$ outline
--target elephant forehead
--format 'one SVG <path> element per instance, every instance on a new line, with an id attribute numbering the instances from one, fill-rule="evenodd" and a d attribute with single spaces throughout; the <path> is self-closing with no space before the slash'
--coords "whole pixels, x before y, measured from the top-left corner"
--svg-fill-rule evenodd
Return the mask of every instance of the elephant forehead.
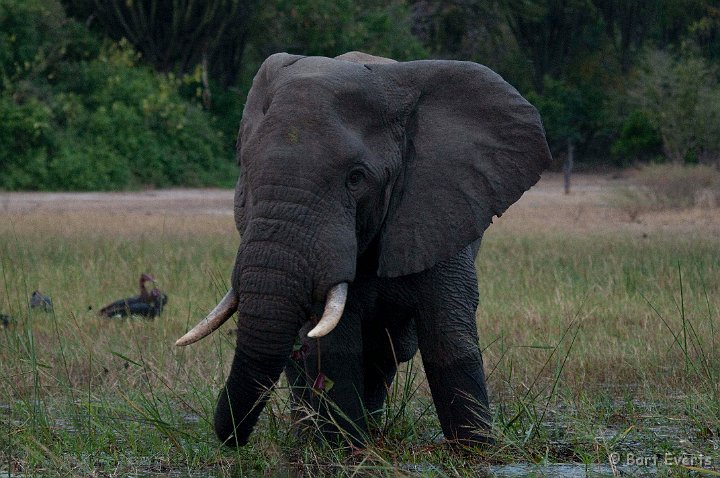
<path id="1" fill-rule="evenodd" d="M 307 154 L 314 150 L 333 149 L 337 148 L 346 150 L 354 140 L 355 125 L 363 122 L 348 123 L 336 109 L 318 102 L 314 108 L 305 105 L 297 101 L 277 101 L 259 121 L 251 137 L 246 138 L 247 145 L 253 150 L 259 148 L 263 150 L 276 149 L 287 150 L 288 148 L 303 147 Z"/>
<path id="2" fill-rule="evenodd" d="M 372 115 L 382 114 L 386 106 L 385 93 L 374 80 L 370 71 L 361 67 L 352 69 L 342 68 L 330 68 L 324 71 L 302 72 L 288 72 L 277 79 L 270 91 L 269 100 L 271 106 L 276 103 L 286 106 L 293 106 L 297 109 L 303 109 L 314 114 L 332 116 L 350 110 Z"/>
<path id="3" fill-rule="evenodd" d="M 251 136 L 244 141 L 241 156 L 241 161 L 247 174 L 260 182 L 276 182 L 277 176 L 330 175 L 337 175 L 352 162 L 353 158 L 362 156 L 364 146 L 359 136 L 338 121 L 330 121 L 323 116 L 305 115 L 286 115 L 268 112 Z"/>
<path id="4" fill-rule="evenodd" d="M 374 136 L 385 136 L 385 110 L 379 94 L 354 81 L 344 83 L 334 76 L 310 74 L 292 76 L 275 86 L 266 103 L 264 114 L 255 120 L 255 126 L 243 140 L 244 145 L 256 153 L 259 148 L 263 150 L 302 147 L 305 154 L 342 152 L 343 156 L 354 156 L 362 147 L 362 139 Z"/>

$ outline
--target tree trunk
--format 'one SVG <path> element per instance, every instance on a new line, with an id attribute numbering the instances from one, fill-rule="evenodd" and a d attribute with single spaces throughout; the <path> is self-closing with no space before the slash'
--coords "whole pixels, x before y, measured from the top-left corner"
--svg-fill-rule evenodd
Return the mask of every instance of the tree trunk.
<path id="1" fill-rule="evenodd" d="M 574 144 L 572 140 L 568 138 L 567 145 L 568 150 L 566 160 L 563 166 L 564 180 L 564 191 L 566 195 L 570 194 L 571 188 L 571 176 L 573 167 L 574 159 Z"/>

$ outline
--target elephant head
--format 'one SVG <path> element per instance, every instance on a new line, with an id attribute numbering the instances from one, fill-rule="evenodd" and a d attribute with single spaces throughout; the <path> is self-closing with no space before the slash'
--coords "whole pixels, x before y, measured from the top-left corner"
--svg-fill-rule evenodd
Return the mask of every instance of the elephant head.
<path id="1" fill-rule="evenodd" d="M 265 403 L 265 393 L 278 380 L 302 326 L 324 310 L 318 325 L 307 335 L 319 337 L 329 332 L 341 317 L 345 300 L 360 267 L 383 279 L 415 274 L 449 258 L 481 238 L 493 217 L 499 216 L 538 180 L 550 157 L 541 122 L 535 108 L 497 74 L 483 66 L 465 61 L 416 61 L 401 63 L 353 52 L 334 59 L 275 54 L 262 64 L 247 98 L 237 142 L 240 173 L 235 196 L 235 222 L 242 239 L 232 273 L 232 288 L 207 318 L 177 343 L 184 346 L 210 333 L 234 313 L 238 313 L 237 345 L 231 371 L 218 400 L 214 427 L 221 441 L 231 444 L 245 444 Z"/>

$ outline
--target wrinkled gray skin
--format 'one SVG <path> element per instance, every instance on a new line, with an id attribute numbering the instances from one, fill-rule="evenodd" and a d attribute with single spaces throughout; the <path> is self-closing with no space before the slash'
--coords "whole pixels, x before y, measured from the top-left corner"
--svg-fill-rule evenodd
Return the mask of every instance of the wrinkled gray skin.
<path id="1" fill-rule="evenodd" d="M 336 59 L 277 54 L 268 58 L 257 73 L 246 103 L 238 139 L 240 173 L 235 200 L 235 220 L 242 239 L 231 279 L 239 300 L 237 345 L 231 371 L 219 398 L 215 416 L 216 434 L 226 445 L 245 445 L 264 405 L 267 390 L 275 384 L 284 368 L 296 391 L 295 398 L 320 409 L 325 416 L 336 414 L 319 403 L 316 395 L 306 390 L 318 374 L 318 347 L 322 373 L 335 382 L 328 394 L 352 423 L 335 417 L 357 442 L 368 428 L 364 412 L 381 410 L 398 362 L 410 360 L 419 348 L 442 429 L 448 439 L 483 442 L 491 421 L 475 317 L 479 297 L 474 260 L 485 228 L 537 181 L 551 159 L 537 110 L 491 70 L 475 63 L 451 61 L 418 61 L 399 63 L 354 52 Z M 350 284 L 345 312 L 336 329 L 320 340 L 306 338 L 312 316 L 320 317 L 328 290 L 342 281 Z M 303 360 L 288 359 L 297 339 L 309 344 Z"/>

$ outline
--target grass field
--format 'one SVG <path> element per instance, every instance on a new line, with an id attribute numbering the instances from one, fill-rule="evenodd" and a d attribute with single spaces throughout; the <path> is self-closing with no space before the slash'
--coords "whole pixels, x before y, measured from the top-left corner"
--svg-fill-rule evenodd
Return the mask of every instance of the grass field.
<path id="1" fill-rule="evenodd" d="M 214 400 L 230 364 L 234 342 L 229 325 L 198 345 L 178 350 L 172 343 L 224 295 L 238 241 L 232 218 L 232 191 L 91 195 L 0 194 L 0 312 L 16 318 L 7 328 L 0 328 L 0 476 L 329 476 L 346 475 L 475 476 L 484 473 L 499 476 L 606 476 L 619 475 L 720 476 L 720 210 L 654 211 L 631 223 L 609 200 L 612 188 L 623 181 L 601 176 L 579 177 L 573 195 L 564 196 L 557 176 L 548 175 L 488 230 L 477 262 L 481 302 L 477 317 L 493 406 L 498 445 L 484 449 L 459 449 L 443 442 L 419 359 L 401 368 L 382 426 L 373 436 L 373 445 L 363 450 L 340 450 L 300 441 L 292 432 L 285 386 L 278 387 L 248 447 L 236 451 L 219 447 L 211 427 Z M 170 299 L 164 314 L 154 321 L 99 319 L 95 313 L 105 303 L 134 293 L 140 272 L 153 273 Z M 28 310 L 28 295 L 37 288 L 53 297 L 54 313 Z"/>

